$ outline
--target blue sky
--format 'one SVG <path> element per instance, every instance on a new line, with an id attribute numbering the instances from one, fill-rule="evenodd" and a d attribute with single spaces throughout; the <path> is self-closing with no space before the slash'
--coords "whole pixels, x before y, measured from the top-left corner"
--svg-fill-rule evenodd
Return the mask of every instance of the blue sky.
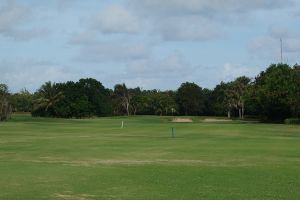
<path id="1" fill-rule="evenodd" d="M 125 83 L 131 87 L 140 86 L 145 89 L 177 89 L 182 82 L 188 81 L 197 83 L 202 87 L 212 88 L 221 81 L 229 81 L 241 75 L 253 77 L 272 63 L 280 62 L 280 38 L 283 38 L 284 61 L 292 65 L 299 62 L 300 56 L 300 3 L 296 0 L 168 0 L 114 0 L 110 1 L 88 0 L 84 1 L 76 0 L 51 0 L 47 1 L 33 0 L 0 0 L 0 82 L 8 84 L 11 91 L 15 92 L 25 88 L 33 92 L 46 81 L 61 82 L 89 77 L 95 78 L 103 83 L 107 87 L 111 88 L 118 83 Z"/>

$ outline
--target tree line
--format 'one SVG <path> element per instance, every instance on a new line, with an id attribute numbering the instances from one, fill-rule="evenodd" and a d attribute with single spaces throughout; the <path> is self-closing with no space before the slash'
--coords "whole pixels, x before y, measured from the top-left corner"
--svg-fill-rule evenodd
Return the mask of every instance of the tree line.
<path id="1" fill-rule="evenodd" d="M 124 84 L 118 84 L 112 89 L 105 88 L 100 82 L 92 78 L 82 79 L 76 82 L 70 81 L 63 83 L 56 83 L 46 82 L 33 94 L 25 90 L 19 92 L 14 94 L 10 94 L 6 85 L 0 84 L 0 119 L 4 120 L 9 118 L 12 111 L 17 112 L 31 112 L 33 116 L 40 117 L 81 118 L 97 116 L 128 115 L 196 115 L 237 117 L 242 119 L 246 116 L 254 117 L 267 121 L 282 121 L 287 118 L 299 118 L 300 108 L 300 65 L 290 66 L 286 64 L 272 64 L 253 79 L 243 76 L 239 77 L 232 81 L 228 82 L 222 82 L 211 90 L 190 82 L 182 83 L 180 87 L 175 91 L 143 90 L 139 87 L 135 88 L 129 88 Z"/>
<path id="2" fill-rule="evenodd" d="M 9 119 L 11 116 L 12 110 L 11 97 L 8 91 L 8 87 L 4 84 L 0 84 L 0 121 L 3 121 Z"/>

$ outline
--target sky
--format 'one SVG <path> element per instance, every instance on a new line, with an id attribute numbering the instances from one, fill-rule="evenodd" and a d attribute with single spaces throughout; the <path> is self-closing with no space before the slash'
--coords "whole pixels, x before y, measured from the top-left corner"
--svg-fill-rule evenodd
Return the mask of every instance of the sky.
<path id="1" fill-rule="evenodd" d="M 76 81 L 82 78 L 94 78 L 100 81 L 105 87 L 112 88 L 118 83 L 124 83 L 131 88 L 139 86 L 143 89 L 158 89 L 163 90 L 176 89 L 184 82 L 194 82 L 202 87 L 213 89 L 220 81 L 230 81 L 239 76 L 245 75 L 253 78 L 261 71 L 265 70 L 270 64 L 280 62 L 280 37 L 283 41 L 283 62 L 293 65 L 300 62 L 300 1 L 296 0 L 156 0 L 112 0 L 108 1 L 94 0 L 50 0 L 46 1 L 36 0 L 0 0 L 0 83 L 6 83 L 13 93 L 25 88 L 32 92 L 36 91 L 41 85 L 47 81 L 57 82 Z"/>

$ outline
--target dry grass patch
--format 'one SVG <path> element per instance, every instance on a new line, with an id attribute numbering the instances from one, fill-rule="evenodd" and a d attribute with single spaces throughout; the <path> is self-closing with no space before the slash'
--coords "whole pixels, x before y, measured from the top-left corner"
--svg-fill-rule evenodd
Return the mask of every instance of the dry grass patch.
<path id="1" fill-rule="evenodd" d="M 194 121 L 190 118 L 175 118 L 175 120 L 174 118 L 172 122 L 179 123 L 190 123 Z"/>
<path id="2" fill-rule="evenodd" d="M 182 159 L 184 160 L 176 159 L 164 159 L 142 160 L 128 160 L 124 159 L 124 160 L 115 159 L 107 160 L 103 159 L 75 160 L 50 159 L 42 159 L 40 160 L 21 160 L 26 162 L 41 163 L 56 164 L 68 166 L 79 167 L 105 166 L 118 166 L 123 165 L 130 166 L 153 165 L 163 165 L 165 166 L 170 165 L 175 166 L 173 165 L 180 166 L 208 166 L 221 167 L 234 166 L 238 167 L 249 166 L 249 164 L 244 162 L 243 160 L 221 160 L 217 161 L 207 160 L 196 160 Z"/>
<path id="3" fill-rule="evenodd" d="M 211 118 L 207 118 L 202 121 L 204 122 L 230 122 L 233 120 L 229 119 L 225 119 Z"/>
<path id="4" fill-rule="evenodd" d="M 95 195 L 82 194 L 78 195 L 72 194 L 71 192 L 67 192 L 64 194 L 60 194 L 58 193 L 53 195 L 58 199 L 67 200 L 91 200 L 95 199 L 95 197 L 94 199 Z"/>

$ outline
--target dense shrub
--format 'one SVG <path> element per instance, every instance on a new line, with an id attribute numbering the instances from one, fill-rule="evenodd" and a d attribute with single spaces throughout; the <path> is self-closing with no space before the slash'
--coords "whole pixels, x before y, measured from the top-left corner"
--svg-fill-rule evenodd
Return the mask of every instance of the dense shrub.
<path id="1" fill-rule="evenodd" d="M 300 126 L 300 119 L 298 118 L 287 118 L 289 119 L 285 119 L 285 124 L 299 124 Z"/>

